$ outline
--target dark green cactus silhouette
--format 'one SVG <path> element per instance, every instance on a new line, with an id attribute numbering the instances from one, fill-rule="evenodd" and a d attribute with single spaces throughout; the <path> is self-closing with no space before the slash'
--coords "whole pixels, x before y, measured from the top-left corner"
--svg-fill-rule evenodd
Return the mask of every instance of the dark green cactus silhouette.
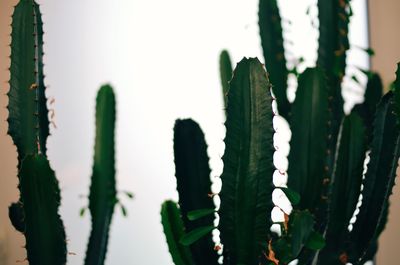
<path id="1" fill-rule="evenodd" d="M 46 141 L 49 134 L 49 127 L 48 110 L 46 104 L 45 89 L 43 71 L 43 34 L 41 14 L 38 6 L 33 0 L 21 0 L 15 7 L 14 13 L 12 19 L 12 32 L 10 78 L 10 89 L 8 93 L 9 102 L 8 106 L 9 114 L 8 120 L 9 126 L 9 133 L 17 147 L 19 162 L 27 155 L 40 153 L 46 155 Z"/>
<path id="2" fill-rule="evenodd" d="M 229 83 L 232 78 L 232 74 L 233 70 L 231 60 L 228 51 L 225 50 L 221 52 L 219 61 L 220 71 L 220 77 L 221 81 L 224 104 L 225 110 L 227 106 L 227 96 L 229 88 Z"/>
<path id="3" fill-rule="evenodd" d="M 89 198 L 89 208 L 92 219 L 92 230 L 90 236 L 85 263 L 87 265 L 99 265 L 103 264 L 106 256 L 109 230 L 115 205 L 117 201 L 116 195 L 114 138 L 116 113 L 115 106 L 115 98 L 113 90 L 108 84 L 101 87 L 98 93 L 96 101 L 96 134 L 94 160 L 92 179 Z"/>
<path id="4" fill-rule="evenodd" d="M 174 147 L 177 188 L 179 192 L 179 204 L 185 229 L 190 231 L 203 226 L 213 226 L 214 217 L 210 215 L 194 221 L 190 221 L 187 216 L 189 212 L 199 209 L 212 209 L 215 207 L 210 196 L 211 190 L 210 169 L 208 163 L 207 146 L 205 142 L 203 133 L 197 123 L 191 120 L 177 120 L 174 129 Z M 215 251 L 213 250 L 214 244 L 210 235 L 199 240 L 190 246 L 191 253 L 195 264 L 205 264 L 216 265 L 218 257 Z"/>
<path id="5" fill-rule="evenodd" d="M 273 91 L 277 99 L 279 114 L 285 118 L 289 118 L 290 108 L 290 104 L 287 98 L 287 86 L 288 74 L 289 72 L 286 65 L 283 34 L 281 22 L 281 18 L 277 2 L 276 0 L 259 0 L 259 23 L 260 35 L 265 61 L 266 68 L 269 69 L 269 77 L 273 85 Z"/>
<path id="6" fill-rule="evenodd" d="M 10 89 L 7 95 L 9 99 L 8 107 L 9 115 L 8 119 L 9 127 L 8 132 L 17 148 L 18 154 L 18 171 L 20 195 L 20 201 L 11 205 L 9 209 L 9 215 L 12 223 L 18 231 L 22 232 L 26 239 L 27 259 L 31 265 L 59 265 L 66 264 L 66 258 L 67 254 L 65 233 L 62 221 L 58 213 L 58 209 L 60 202 L 60 192 L 54 171 L 52 170 L 46 157 L 46 143 L 49 132 L 49 122 L 46 101 L 43 68 L 43 34 L 41 14 L 38 6 L 34 0 L 21 0 L 15 7 L 14 13 L 12 18 L 10 82 Z"/>
<path id="7" fill-rule="evenodd" d="M 19 187 L 21 194 L 21 201 L 23 205 L 25 226 L 24 233 L 26 240 L 26 246 L 29 264 L 34 265 L 47 265 L 66 264 L 66 257 L 67 253 L 66 244 L 66 238 L 63 224 L 58 212 L 58 208 L 60 204 L 60 192 L 55 174 L 51 168 L 47 159 L 44 155 L 27 155 L 23 161 L 19 173 L 20 183 Z"/>
<path id="8" fill-rule="evenodd" d="M 377 250 L 377 241 L 386 224 L 389 208 L 389 197 L 392 193 L 400 152 L 399 148 L 400 108 L 400 69 L 392 91 L 383 96 L 383 87 L 378 73 L 361 71 L 369 77 L 363 104 L 356 105 L 349 115 L 344 115 L 341 88 L 346 66 L 346 52 L 350 47 L 348 37 L 348 26 L 352 13 L 349 0 L 333 1 L 318 1 L 319 19 L 319 44 L 317 66 L 296 74 L 298 86 L 294 103 L 289 102 L 286 94 L 289 71 L 286 65 L 281 18 L 276 0 L 259 0 L 259 21 L 261 41 L 268 75 L 257 59 L 244 59 L 238 63 L 228 87 L 226 69 L 227 51 L 222 52 L 220 58 L 221 79 L 227 114 L 224 161 L 224 169 L 222 175 L 221 205 L 219 210 L 220 220 L 218 228 L 221 233 L 223 264 L 272 265 L 285 265 L 297 258 L 299 265 L 336 265 L 349 263 L 360 265 L 374 257 Z M 272 163 L 274 152 L 272 141 L 274 133 L 272 123 L 273 119 L 271 89 L 276 98 L 278 111 L 289 122 L 291 133 L 287 189 L 283 187 L 274 187 L 273 181 L 274 167 Z M 272 196 L 274 189 L 281 189 L 294 206 L 290 216 L 283 212 L 285 221 L 280 224 L 280 235 L 270 232 L 271 224 Z M 187 245 L 212 230 L 204 226 L 203 233 L 199 234 L 199 228 L 191 230 L 184 226 L 185 233 L 178 241 Z M 208 216 L 214 211 L 210 208 L 194 210 L 182 215 L 183 219 L 197 215 Z M 365 173 L 364 167 L 366 156 L 370 159 Z M 185 176 L 189 187 L 192 178 Z M 188 171 L 192 172 L 199 169 L 192 166 Z M 191 191 L 178 189 L 180 194 Z M 190 167 L 192 163 L 187 162 L 185 167 Z"/>
<path id="9" fill-rule="evenodd" d="M 274 171 L 272 160 L 273 151 L 272 98 L 270 91 L 271 85 L 260 62 L 256 59 L 247 59 L 241 61 L 234 72 L 234 76 L 231 82 L 228 97 L 227 116 L 226 125 L 227 131 L 225 140 L 224 169 L 221 177 L 223 186 L 220 195 L 221 199 L 220 220 L 221 239 L 224 245 L 225 259 L 233 264 L 252 263 L 258 263 L 260 252 L 269 236 L 265 226 L 273 223 L 267 218 L 273 207 L 272 198 L 272 175 Z"/>
<path id="10" fill-rule="evenodd" d="M 9 216 L 12 223 L 17 230 L 24 234 L 26 239 L 27 259 L 31 265 L 66 265 L 67 256 L 66 238 L 63 223 L 58 213 L 58 208 L 60 204 L 60 193 L 58 182 L 46 156 L 46 142 L 49 135 L 49 122 L 43 70 L 43 25 L 38 4 L 33 0 L 21 0 L 16 6 L 12 18 L 10 82 L 8 112 L 9 134 L 13 140 L 18 152 L 18 167 L 19 187 L 21 195 L 20 200 L 9 207 Z M 110 86 L 103 86 L 99 91 L 96 107 L 96 140 L 92 182 L 89 198 L 89 205 L 93 224 L 85 264 L 104 264 L 107 246 L 108 234 L 114 208 L 116 202 L 114 144 L 115 112 L 115 96 Z"/>

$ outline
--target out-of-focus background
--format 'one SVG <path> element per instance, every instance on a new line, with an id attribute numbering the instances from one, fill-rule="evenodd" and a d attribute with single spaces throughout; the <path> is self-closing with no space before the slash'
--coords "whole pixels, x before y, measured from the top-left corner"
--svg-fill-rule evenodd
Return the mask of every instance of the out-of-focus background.
<path id="1" fill-rule="evenodd" d="M 205 131 L 214 176 L 221 174 L 224 132 L 222 102 L 218 72 L 218 54 L 223 47 L 229 49 L 235 62 L 246 56 L 262 56 L 258 34 L 257 0 L 205 0 L 201 1 L 187 0 L 108 1 L 104 0 L 60 1 L 41 0 L 45 33 L 45 69 L 48 98 L 54 98 L 55 124 L 48 142 L 49 157 L 59 179 L 62 192 L 61 212 L 68 236 L 69 250 L 75 255 L 69 255 L 68 264 L 75 265 L 82 264 L 90 227 L 90 216 L 79 217 L 80 208 L 86 206 L 89 183 L 91 173 L 94 135 L 94 101 L 96 92 L 101 84 L 109 82 L 115 87 L 118 107 L 117 146 L 118 189 L 122 191 L 129 190 L 135 194 L 135 201 L 123 201 L 128 209 L 128 218 L 123 218 L 118 208 L 113 220 L 106 264 L 172 264 L 161 228 L 159 213 L 162 201 L 171 198 L 176 199 L 172 145 L 172 130 L 175 119 L 189 117 L 196 119 Z M 7 104 L 9 53 L 11 13 L 16 0 L 0 0 L 0 264 L 12 264 L 26 257 L 23 237 L 13 229 L 8 218 L 8 205 L 17 199 L 16 150 L 7 134 Z M 382 75 L 386 88 L 393 79 L 397 61 L 400 61 L 400 37 L 398 33 L 400 2 L 396 0 L 369 1 L 370 35 L 368 31 L 366 0 L 353 0 L 355 14 L 350 31 L 352 44 L 367 48 L 369 39 L 376 54 L 372 59 L 372 68 Z M 297 45 L 286 45 L 293 59 L 303 56 L 306 60 L 304 66 L 314 65 L 318 35 L 311 25 L 316 15 L 315 8 L 308 17 L 306 10 L 316 0 L 279 0 L 283 16 L 294 23 L 284 25 L 288 38 Z M 396 187 L 391 204 L 389 222 L 380 242 L 377 264 L 397 265 L 397 246 L 400 235 L 400 188 Z M 369 60 L 355 48 L 349 54 L 355 65 L 369 67 Z M 360 88 L 349 82 L 345 92 L 348 99 L 358 101 Z"/>

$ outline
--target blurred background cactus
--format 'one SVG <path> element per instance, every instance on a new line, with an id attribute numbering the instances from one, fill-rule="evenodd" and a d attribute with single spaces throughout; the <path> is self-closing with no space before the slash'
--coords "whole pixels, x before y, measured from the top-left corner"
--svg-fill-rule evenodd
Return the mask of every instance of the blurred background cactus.
<path id="1" fill-rule="evenodd" d="M 9 207 L 9 217 L 15 228 L 26 236 L 27 261 L 33 265 L 56 265 L 67 264 L 67 241 L 62 220 L 58 212 L 61 201 L 59 185 L 54 172 L 51 168 L 46 154 L 47 149 L 46 144 L 49 133 L 49 125 L 54 122 L 48 118 L 53 116 L 53 110 L 49 112 L 47 107 L 46 88 L 44 83 L 43 64 L 43 25 L 39 5 L 33 0 L 20 0 L 15 8 L 12 20 L 11 62 L 10 73 L 10 89 L 8 93 L 9 103 L 7 107 L 9 112 L 9 134 L 13 140 L 18 152 L 18 172 L 20 196 L 20 200 Z M 98 92 L 96 103 L 96 135 L 92 181 L 89 198 L 89 207 L 92 218 L 92 231 L 90 236 L 85 264 L 92 265 L 103 265 L 106 257 L 109 229 L 113 214 L 114 207 L 118 201 L 116 189 L 115 170 L 114 137 L 115 125 L 115 98 L 113 90 L 110 85 L 104 85 Z"/>
<path id="2" fill-rule="evenodd" d="M 383 96 L 383 86 L 377 73 L 359 70 L 369 79 L 363 103 L 354 107 L 351 112 L 345 114 L 342 95 L 342 84 L 346 66 L 346 53 L 349 48 L 348 26 L 352 13 L 349 1 L 318 1 L 319 27 L 319 42 L 317 66 L 299 73 L 297 68 L 289 70 L 285 58 L 285 51 L 281 17 L 277 0 L 259 0 L 259 22 L 261 42 L 265 59 L 265 67 L 256 59 L 244 59 L 238 63 L 231 79 L 232 66 L 228 52 L 224 50 L 220 56 L 220 73 L 223 93 L 226 106 L 224 169 L 221 176 L 222 188 L 219 194 L 210 193 L 210 175 L 208 170 L 206 146 L 199 126 L 193 120 L 177 121 L 175 125 L 174 143 L 176 175 L 180 206 L 174 206 L 174 215 L 167 209 L 172 202 L 166 202 L 162 209 L 163 225 L 173 260 L 191 254 L 192 259 L 187 264 L 212 264 L 218 262 L 225 264 L 287 264 L 293 261 L 300 265 L 317 264 L 362 264 L 373 259 L 377 250 L 377 240 L 385 225 L 400 152 L 399 110 L 400 104 L 400 88 L 397 80 L 393 89 Z M 287 153 L 288 168 L 287 173 L 275 168 L 278 158 L 273 155 L 280 147 L 277 139 L 284 136 L 274 130 L 274 125 L 283 118 L 287 120 L 291 133 L 286 136 L 291 143 Z M 288 76 L 291 72 L 296 77 L 298 85 L 294 102 L 287 97 Z M 210 240 L 212 230 L 219 230 L 221 243 L 199 245 L 199 241 Z M 216 212 L 214 205 L 208 206 L 200 201 L 207 199 L 206 195 L 219 198 Z M 209 261 L 193 258 L 200 247 L 204 257 L 210 257 Z M 169 229 L 171 223 L 180 223 L 172 233 Z M 191 208 L 187 209 L 187 194 L 191 195 Z M 291 202 L 292 206 L 284 208 L 281 203 L 286 200 Z M 179 244 L 190 247 L 179 252 Z M 217 214 L 216 225 L 212 225 L 215 211 Z M 365 53 L 372 54 L 372 49 L 365 49 Z M 184 223 L 176 220 L 180 216 Z M 279 192 L 282 199 L 276 199 Z M 214 255 L 218 251 L 220 258 Z"/>

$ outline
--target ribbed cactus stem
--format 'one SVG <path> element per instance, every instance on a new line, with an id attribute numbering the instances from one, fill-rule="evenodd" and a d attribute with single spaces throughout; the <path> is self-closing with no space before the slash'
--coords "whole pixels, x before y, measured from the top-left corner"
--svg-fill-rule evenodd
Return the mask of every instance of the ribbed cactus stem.
<path id="1" fill-rule="evenodd" d="M 273 120 L 271 88 L 265 69 L 258 59 L 254 58 L 248 59 L 244 58 L 236 67 L 229 89 L 226 126 L 225 151 L 223 158 L 224 168 L 221 178 L 222 182 L 220 217 L 221 242 L 224 246 L 224 260 L 229 264 L 258 264 L 270 236 L 269 228 L 272 223 L 269 217 L 273 207 L 272 198 L 273 183 L 272 176 L 275 169 L 272 162 L 274 150 L 273 145 Z"/>
<path id="2" fill-rule="evenodd" d="M 19 174 L 20 182 L 19 188 L 21 193 L 21 201 L 25 215 L 24 218 L 24 233 L 26 240 L 27 258 L 30 265 L 62 265 L 66 264 L 66 256 L 67 254 L 65 233 L 62 221 L 58 213 L 58 209 L 60 204 L 60 192 L 54 171 L 50 167 L 48 160 L 42 155 L 29 155 L 23 160 Z"/>
<path id="3" fill-rule="evenodd" d="M 116 195 L 115 166 L 114 137 L 116 112 L 115 105 L 115 96 L 111 86 L 105 85 L 99 90 L 96 101 L 96 133 L 93 170 L 89 198 L 89 208 L 92 219 L 92 229 L 90 237 L 85 262 L 86 265 L 103 265 L 106 256 L 109 230 L 115 205 L 117 201 Z"/>
<path id="4" fill-rule="evenodd" d="M 46 101 L 43 68 L 43 37 L 42 20 L 38 4 L 32 0 L 21 0 L 15 8 L 12 20 L 12 29 L 10 79 L 10 89 L 8 93 L 9 102 L 7 107 L 9 112 L 8 122 L 9 124 L 9 134 L 17 147 L 19 162 L 27 155 L 32 154 L 42 154 L 46 155 L 46 141 L 49 134 L 49 126 L 48 111 Z"/>
<path id="5" fill-rule="evenodd" d="M 199 125 L 194 121 L 190 119 L 185 120 L 177 120 L 174 129 L 174 151 L 177 185 L 177 189 L 179 193 L 179 203 L 182 214 L 182 219 L 187 233 L 188 232 L 203 226 L 213 226 L 214 216 L 210 215 L 194 221 L 189 220 L 187 215 L 190 211 L 207 208 L 214 210 L 215 206 L 210 196 L 211 192 L 211 186 L 209 160 L 207 153 L 207 145 L 204 138 L 204 135 Z M 194 243 L 190 248 L 194 262 L 198 264 L 218 265 L 218 256 L 214 248 L 214 243 L 210 234 Z"/>

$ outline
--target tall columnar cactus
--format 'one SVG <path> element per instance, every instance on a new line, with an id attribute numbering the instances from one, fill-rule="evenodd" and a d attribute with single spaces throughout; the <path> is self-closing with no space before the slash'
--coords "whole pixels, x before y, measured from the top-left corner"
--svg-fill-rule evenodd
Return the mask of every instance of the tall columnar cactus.
<path id="1" fill-rule="evenodd" d="M 116 110 L 115 109 L 115 97 L 112 88 L 108 85 L 104 85 L 98 92 L 96 103 L 96 134 L 93 171 L 89 199 L 89 207 L 92 219 L 92 230 L 90 236 L 85 263 L 87 265 L 103 265 L 106 256 L 109 230 L 115 205 L 117 201 L 116 195 L 115 166 L 115 159 L 114 142 Z"/>
<path id="2" fill-rule="evenodd" d="M 226 125 L 227 131 L 225 140 L 224 169 L 222 176 L 221 205 L 220 213 L 221 219 L 220 223 L 221 239 L 224 246 L 224 254 L 226 261 L 233 264 L 259 263 L 261 250 L 266 248 L 269 233 L 265 227 L 272 224 L 268 216 L 273 207 L 272 198 L 273 183 L 272 178 L 274 167 L 272 162 L 273 154 L 272 98 L 270 92 L 270 83 L 260 62 L 256 59 L 248 59 L 238 64 L 231 82 L 228 96 L 227 117 Z"/>
<path id="3" fill-rule="evenodd" d="M 27 259 L 31 265 L 61 265 L 66 263 L 66 240 L 62 221 L 58 213 L 58 209 L 60 202 L 60 194 L 58 183 L 46 157 L 46 141 L 49 134 L 49 122 L 46 101 L 43 68 L 43 36 L 42 21 L 39 6 L 32 0 L 21 0 L 15 7 L 14 13 L 12 18 L 10 82 L 10 89 L 8 93 L 9 128 L 8 132 L 17 148 L 19 177 L 20 201 L 11 205 L 9 211 L 10 219 L 17 230 L 23 233 L 26 239 Z"/>
<path id="4" fill-rule="evenodd" d="M 281 22 L 281 18 L 278 6 L 277 0 L 259 0 L 259 24 L 260 34 L 266 68 L 269 69 L 270 79 L 273 84 L 273 91 L 277 99 L 279 114 L 287 119 L 289 118 L 290 108 L 290 104 L 287 97 L 287 81 L 289 72 L 286 65 L 285 55 L 283 34 Z"/>
<path id="5" fill-rule="evenodd" d="M 328 101 L 329 93 L 326 79 L 321 69 L 315 68 L 306 70 L 301 74 L 295 100 L 292 107 L 293 113 L 290 125 L 292 131 L 291 148 L 289 156 L 289 161 L 297 161 L 294 163 L 290 163 L 288 171 L 290 177 L 287 185 L 303 195 L 299 205 L 300 209 L 309 209 L 314 212 L 324 198 L 320 197 L 323 187 L 329 183 L 329 178 L 327 172 L 324 158 L 328 148 L 328 124 L 331 119 L 329 111 Z"/>
<path id="6" fill-rule="evenodd" d="M 187 214 L 193 210 L 202 209 L 212 209 L 215 207 L 211 197 L 211 184 L 210 175 L 211 171 L 208 163 L 207 146 L 205 142 L 204 136 L 198 124 L 192 120 L 177 120 L 175 124 L 174 133 L 174 147 L 177 188 L 179 192 L 179 205 L 186 231 L 190 231 L 203 226 L 213 226 L 214 215 L 210 215 L 194 221 L 188 219 Z M 199 240 L 190 247 L 193 259 L 196 264 L 218 264 L 218 258 L 217 254 L 213 249 L 214 244 L 210 235 Z"/>
<path id="7" fill-rule="evenodd" d="M 238 65 L 231 80 L 228 95 L 227 119 L 226 123 L 227 133 L 225 140 L 224 169 L 222 176 L 221 207 L 219 211 L 220 221 L 218 228 L 221 232 L 221 241 L 223 245 L 223 252 L 224 264 L 256 264 L 275 261 L 274 252 L 287 262 L 297 257 L 303 248 L 314 249 L 319 248 L 319 241 L 320 237 L 313 229 L 314 222 L 313 217 L 309 211 L 296 210 L 291 219 L 281 224 L 285 228 L 282 238 L 278 239 L 274 233 L 270 232 L 269 228 L 273 223 L 270 214 L 274 206 L 272 199 L 274 166 L 273 165 L 273 119 L 271 87 L 265 71 L 261 63 L 256 59 L 243 59 Z M 178 144 L 184 148 L 175 148 L 175 159 L 180 200 L 190 194 L 192 201 L 201 201 L 208 189 L 203 184 L 209 185 L 209 168 L 206 174 L 202 175 L 203 170 L 198 161 L 208 161 L 200 158 L 206 156 L 206 147 L 199 149 L 196 143 L 204 137 L 201 132 L 188 134 L 177 133 L 180 126 L 185 126 L 187 131 L 199 130 L 198 125 L 191 121 L 177 121 L 175 129 L 175 146 Z M 203 205 L 197 209 L 184 210 L 185 206 L 181 205 L 181 213 L 177 212 L 173 215 L 165 209 L 170 202 L 163 204 L 162 217 L 164 229 L 173 259 L 178 264 L 176 258 L 179 253 L 181 258 L 185 252 L 177 250 L 178 244 L 188 245 L 194 242 L 192 246 L 205 239 L 210 231 L 214 229 L 207 220 L 214 211 L 213 207 Z M 180 238 L 178 232 L 171 236 L 171 224 L 179 224 L 178 217 L 190 222 L 183 228 L 175 229 L 176 232 L 184 230 L 186 234 Z M 288 188 L 280 187 L 295 204 L 297 194 Z M 202 254 L 213 251 L 212 244 L 202 246 Z M 191 264 L 210 264 L 210 261 L 194 260 Z M 197 226 L 193 220 L 200 220 L 205 221 Z M 192 258 L 195 253 L 191 247 Z M 274 251 L 267 252 L 273 247 Z M 198 196 L 196 193 L 203 190 Z M 185 183 L 184 187 L 180 182 Z"/>
<path id="8" fill-rule="evenodd" d="M 67 257 L 66 237 L 62 221 L 58 213 L 60 202 L 60 191 L 57 180 L 46 156 L 46 141 L 49 134 L 49 122 L 43 70 L 43 33 L 41 16 L 38 4 L 33 0 L 21 0 L 16 6 L 12 18 L 10 82 L 10 89 L 8 93 L 9 128 L 8 132 L 17 148 L 18 154 L 18 170 L 20 197 L 19 202 L 12 204 L 9 209 L 10 220 L 16 229 L 24 234 L 26 239 L 27 259 L 31 265 L 66 265 Z M 104 264 L 109 228 L 116 199 L 114 157 L 115 98 L 111 87 L 105 86 L 100 89 L 97 101 L 96 121 L 97 125 L 94 163 L 89 207 L 92 215 L 93 227 L 89 243 L 86 264 Z"/>
<path id="9" fill-rule="evenodd" d="M 276 0 L 260 0 L 259 21 L 261 38 L 268 75 L 257 59 L 243 59 L 236 67 L 227 89 L 225 61 L 220 59 L 221 77 L 224 95 L 227 91 L 225 153 L 223 157 L 224 167 L 222 175 L 221 205 L 218 211 L 220 217 L 219 228 L 222 246 L 223 264 L 272 265 L 285 265 L 297 258 L 299 265 L 337 265 L 350 263 L 360 265 L 375 257 L 378 238 L 388 218 L 389 200 L 394 184 L 400 152 L 400 66 L 397 75 L 394 90 L 383 95 L 383 87 L 378 73 L 363 71 L 368 77 L 364 103 L 355 106 L 350 115 L 344 116 L 341 88 L 346 68 L 346 52 L 349 48 L 348 25 L 351 15 L 350 0 L 318 1 L 320 33 L 317 66 L 306 70 L 298 75 L 298 86 L 294 102 L 290 103 L 286 96 L 288 71 L 285 62 L 281 20 Z M 285 177 L 285 173 L 275 169 L 271 161 L 275 151 L 272 140 L 274 136 L 271 88 L 276 98 L 279 114 L 288 120 L 291 131 L 287 187 L 273 187 L 274 177 Z M 269 230 L 273 224 L 271 217 L 273 192 L 280 188 L 294 207 L 291 212 L 281 210 L 280 230 L 278 234 Z M 185 245 L 189 245 L 214 228 L 205 227 L 192 230 L 182 227 L 173 239 L 167 234 L 168 240 L 178 246 L 178 241 Z M 177 209 L 173 219 L 197 216 L 208 216 L 214 209 L 200 209 L 179 213 Z M 187 171 L 195 173 L 199 169 L 186 162 Z M 185 174 L 187 186 L 195 180 Z M 191 191 L 179 188 L 180 195 Z M 220 58 L 227 58 L 227 52 L 223 51 Z M 206 263 L 193 262 L 197 265 Z"/>

